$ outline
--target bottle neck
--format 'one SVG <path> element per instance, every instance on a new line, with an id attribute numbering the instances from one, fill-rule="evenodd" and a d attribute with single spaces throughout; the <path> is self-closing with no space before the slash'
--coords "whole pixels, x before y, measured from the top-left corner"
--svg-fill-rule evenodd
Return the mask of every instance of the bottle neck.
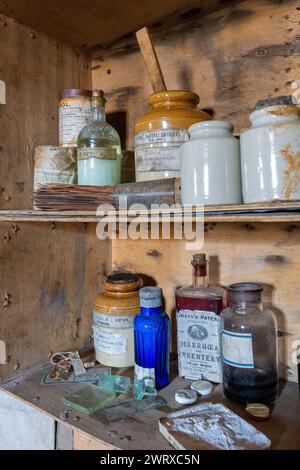
<path id="1" fill-rule="evenodd" d="M 193 287 L 199 287 L 204 288 L 208 287 L 207 271 L 207 267 L 204 265 L 196 265 L 195 267 L 194 265 L 193 278 Z"/>
<path id="2" fill-rule="evenodd" d="M 92 118 L 94 122 L 97 121 L 106 121 L 106 114 L 104 105 L 100 102 L 92 99 L 91 102 L 91 108 Z"/>
<path id="3" fill-rule="evenodd" d="M 260 302 L 240 302 L 236 303 L 232 303 L 232 309 L 235 313 L 244 315 L 256 313 L 260 313 L 262 310 L 262 303 Z"/>
<path id="4" fill-rule="evenodd" d="M 160 307 L 141 307 L 141 314 L 147 316 L 160 315 L 162 312 L 162 306 L 158 306 Z"/>

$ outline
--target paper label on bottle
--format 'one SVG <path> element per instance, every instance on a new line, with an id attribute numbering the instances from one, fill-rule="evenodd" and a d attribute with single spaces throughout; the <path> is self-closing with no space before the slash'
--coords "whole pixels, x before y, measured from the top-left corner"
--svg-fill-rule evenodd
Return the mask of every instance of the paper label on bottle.
<path id="1" fill-rule="evenodd" d="M 135 140 L 135 146 L 136 168 L 137 172 L 154 171 L 180 171 L 181 166 L 180 151 L 180 146 L 188 140 L 188 131 L 181 129 L 159 129 L 159 130 L 143 132 L 136 135 Z"/>
<path id="2" fill-rule="evenodd" d="M 136 380 L 141 380 L 144 378 L 153 378 L 155 381 L 155 369 L 153 368 L 146 368 L 142 367 L 135 363 L 134 369 L 135 377 Z"/>
<path id="3" fill-rule="evenodd" d="M 98 148 L 88 148 L 78 149 L 77 152 L 77 156 L 78 160 L 84 160 L 88 159 L 95 158 L 103 160 L 116 160 L 117 158 L 117 153 L 115 148 L 110 148 L 100 147 Z"/>
<path id="4" fill-rule="evenodd" d="M 48 183 L 57 183 L 74 184 L 76 175 L 75 171 L 67 170 L 62 171 L 62 170 L 49 169 L 45 169 L 35 168 L 34 173 L 34 189 L 37 189 L 40 185 Z"/>
<path id="5" fill-rule="evenodd" d="M 107 354 L 114 355 L 118 355 L 126 353 L 127 349 L 127 341 L 126 337 L 116 333 L 112 333 L 104 331 L 96 325 L 93 326 L 94 340 L 94 345 L 96 349 Z"/>
<path id="6" fill-rule="evenodd" d="M 99 326 L 106 327 L 122 329 L 126 329 L 133 328 L 134 320 L 134 315 L 118 315 L 106 314 L 100 313 L 94 310 L 93 313 L 94 324 Z"/>
<path id="7" fill-rule="evenodd" d="M 178 350 L 179 368 L 180 376 L 193 380 L 204 379 L 219 383 L 223 382 L 222 381 L 221 354 L 220 349 L 220 316 L 215 313 L 210 311 L 194 310 L 179 310 L 176 315 L 177 319 Z"/>
<path id="8" fill-rule="evenodd" d="M 252 333 L 237 333 L 225 330 L 223 330 L 221 335 L 222 339 L 222 354 L 224 363 L 234 367 L 243 368 L 254 368 L 253 350 L 252 337 Z"/>
<path id="9" fill-rule="evenodd" d="M 59 146 L 77 146 L 77 140 L 80 132 L 86 125 L 91 124 L 92 118 L 89 98 L 80 97 L 70 98 L 61 99 L 59 103 Z"/>

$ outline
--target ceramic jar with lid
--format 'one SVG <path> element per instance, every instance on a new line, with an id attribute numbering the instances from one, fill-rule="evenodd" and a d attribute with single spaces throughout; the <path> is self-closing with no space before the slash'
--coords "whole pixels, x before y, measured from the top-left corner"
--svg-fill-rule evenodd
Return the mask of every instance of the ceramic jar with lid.
<path id="1" fill-rule="evenodd" d="M 134 330 L 133 326 L 134 318 L 140 311 L 139 290 L 142 286 L 142 280 L 135 275 L 127 272 L 117 272 L 109 275 L 104 285 L 104 293 L 98 295 L 94 303 L 93 314 L 94 326 L 93 324 L 94 343 L 97 361 L 104 365 L 112 367 L 130 367 L 134 365 Z"/>
<path id="2" fill-rule="evenodd" d="M 180 176 L 180 168 L 181 164 L 180 155 L 180 147 L 182 143 L 188 140 L 188 129 L 193 123 L 210 119 L 210 116 L 205 112 L 196 108 L 199 102 L 199 96 L 193 92 L 181 90 L 172 90 L 152 94 L 149 99 L 151 110 L 143 116 L 138 119 L 135 128 L 135 149 L 136 181 L 142 181 L 178 177 Z"/>
<path id="3" fill-rule="evenodd" d="M 182 159 L 181 170 L 181 199 L 183 205 L 208 205 L 231 204 L 242 204 L 241 176 L 239 142 L 232 134 L 233 127 L 229 122 L 217 121 L 205 121 L 194 124 L 189 128 L 190 140 L 183 144 L 181 148 L 181 155 Z"/>
<path id="4" fill-rule="evenodd" d="M 268 106 L 263 105 L 249 116 L 253 127 L 241 133 L 241 157 L 243 192 L 244 203 L 250 203 L 267 202 L 276 200 L 287 201 L 300 200 L 300 120 L 298 107 L 293 104 L 275 104 Z"/>

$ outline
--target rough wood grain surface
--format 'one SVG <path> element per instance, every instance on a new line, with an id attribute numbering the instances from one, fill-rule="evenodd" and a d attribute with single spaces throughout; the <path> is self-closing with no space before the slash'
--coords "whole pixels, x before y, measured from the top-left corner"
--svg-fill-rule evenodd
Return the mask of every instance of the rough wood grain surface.
<path id="1" fill-rule="evenodd" d="M 0 208 L 8 209 L 32 208 L 33 170 L 33 159 L 35 147 L 39 145 L 58 145 L 58 100 L 60 91 L 65 88 L 91 88 L 91 73 L 90 60 L 84 55 L 75 51 L 70 47 L 28 27 L 22 26 L 11 19 L 0 15 L 0 77 L 6 84 L 6 104 L 0 107 Z M 23 6 L 28 3 L 21 1 Z"/>
<path id="2" fill-rule="evenodd" d="M 40 224 L 24 223 L 5 223 L 0 225 L 0 293 L 1 305 L 0 340 L 6 344 L 7 364 L 0 366 L 0 381 L 8 380 L 27 368 L 47 361 L 51 352 L 79 349 L 89 346 L 91 341 L 92 303 L 102 284 L 103 277 L 111 268 L 111 246 L 109 241 L 100 241 L 96 236 L 96 224 L 89 225 L 82 223 L 68 225 L 51 223 Z"/>
<path id="3" fill-rule="evenodd" d="M 265 287 L 264 301 L 272 306 L 277 318 L 279 333 L 279 352 L 280 372 L 281 376 L 287 377 L 291 380 L 297 381 L 296 365 L 292 357 L 300 340 L 299 301 L 300 252 L 298 248 L 300 241 L 300 223 L 272 223 L 268 224 L 258 223 L 238 223 L 234 224 L 224 223 L 209 223 L 205 226 L 203 251 L 208 254 L 210 265 L 210 282 L 227 286 L 232 283 L 246 281 L 261 282 Z M 193 251 L 186 251 L 185 240 L 113 240 L 112 245 L 113 268 L 121 267 L 145 275 L 145 283 L 156 284 L 163 288 L 166 310 L 171 317 L 173 337 L 173 350 L 176 350 L 175 307 L 175 291 L 177 287 L 192 283 L 192 269 L 191 262 Z"/>
<path id="4" fill-rule="evenodd" d="M 249 126 L 249 112 L 258 100 L 271 96 L 292 93 L 291 83 L 299 77 L 300 33 L 300 17 L 299 2 L 295 0 L 288 0 L 281 2 L 274 0 L 247 0 L 227 7 L 219 11 L 203 17 L 200 12 L 196 11 L 174 23 L 169 29 L 165 23 L 149 29 L 158 55 L 165 80 L 168 89 L 190 89 L 200 95 L 200 107 L 211 111 L 215 118 L 231 120 L 237 133 Z M 126 41 L 106 51 L 99 52 L 93 63 L 93 81 L 95 88 L 100 86 L 106 91 L 109 111 L 123 110 L 127 117 L 127 148 L 133 149 L 134 125 L 138 117 L 144 114 L 148 109 L 147 100 L 152 91 L 142 57 L 134 41 Z"/>
<path id="5" fill-rule="evenodd" d="M 68 413 L 67 420 L 62 423 L 74 431 L 74 448 L 81 450 L 110 450 L 115 448 L 127 450 L 172 450 L 171 446 L 158 430 L 158 419 L 164 417 L 168 413 L 183 408 L 174 399 L 175 392 L 184 388 L 189 388 L 191 382 L 177 377 L 164 389 L 159 393 L 166 400 L 167 406 L 158 410 L 153 410 L 142 413 L 137 413 L 129 417 L 113 422 L 107 422 L 101 410 L 89 416 L 73 410 Z M 281 393 L 272 412 L 271 419 L 261 422 L 254 422 L 246 415 L 244 406 L 230 401 L 224 397 L 221 386 L 215 387 L 212 395 L 201 398 L 201 402 L 207 401 L 217 403 L 222 403 L 268 436 L 272 442 L 272 449 L 300 449 L 299 433 L 300 429 L 300 402 L 298 398 L 298 388 L 296 384 L 289 383 L 281 385 Z M 62 400 L 68 393 L 72 393 L 81 386 L 77 385 L 47 386 L 40 384 L 43 368 L 36 368 L 2 386 L 3 390 L 60 421 L 60 414 L 65 410 Z M 115 373 L 122 374 L 121 370 Z"/>

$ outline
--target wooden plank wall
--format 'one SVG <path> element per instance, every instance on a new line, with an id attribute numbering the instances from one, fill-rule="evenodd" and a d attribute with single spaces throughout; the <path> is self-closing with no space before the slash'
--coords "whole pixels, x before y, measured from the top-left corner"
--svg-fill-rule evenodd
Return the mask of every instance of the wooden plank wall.
<path id="1" fill-rule="evenodd" d="M 300 32 L 300 9 L 298 0 L 286 0 L 282 2 L 275 0 L 247 0 L 203 17 L 201 10 L 192 10 L 189 15 L 182 16 L 179 24 L 159 24 L 150 29 L 168 89 L 191 89 L 201 96 L 201 107 L 212 111 L 215 118 L 229 120 L 234 124 L 236 133 L 248 126 L 249 111 L 258 100 L 275 95 L 291 93 L 291 82 L 299 78 Z M 138 117 L 147 110 L 147 98 L 151 92 L 151 88 L 142 58 L 135 39 L 128 38 L 110 49 L 98 52 L 95 56 L 93 64 L 93 86 L 103 88 L 109 98 L 108 111 L 125 111 L 127 125 L 127 147 L 132 150 L 134 125 Z"/>
<path id="2" fill-rule="evenodd" d="M 1 316 L 0 329 L 0 340 L 5 342 L 7 354 L 7 364 L 0 365 L 0 381 L 4 381 L 19 374 L 27 368 L 47 362 L 51 352 L 88 348 L 91 344 L 92 303 L 102 284 L 103 277 L 111 270 L 111 246 L 109 241 L 99 241 L 96 236 L 96 224 L 73 223 L 75 224 L 27 223 L 16 224 L 4 223 L 0 225 L 0 312 Z"/>
<path id="3" fill-rule="evenodd" d="M 10 18 L 0 15 L 0 80 L 6 81 L 7 99 L 7 105 L 0 105 L 0 209 L 23 209 L 32 208 L 33 166 L 33 160 L 34 150 L 37 145 L 58 145 L 58 102 L 59 92 L 64 88 L 80 87 L 88 89 L 91 85 L 91 74 L 90 59 L 72 48 L 42 33 L 35 31 L 28 27 L 20 25 Z"/>
<path id="4" fill-rule="evenodd" d="M 210 263 L 210 282 L 225 286 L 235 282 L 251 281 L 260 282 L 265 285 L 264 302 L 271 306 L 277 317 L 279 336 L 279 360 L 281 376 L 297 382 L 297 375 L 296 364 L 292 362 L 292 355 L 300 341 L 299 289 L 300 267 L 300 223 L 292 224 L 265 223 L 247 224 L 242 224 L 238 223 L 227 223 L 207 224 L 204 235 L 204 246 L 202 251 L 207 253 Z M 173 349 L 176 350 L 175 291 L 177 287 L 192 284 L 192 270 L 191 261 L 194 251 L 186 251 L 185 240 L 170 240 L 116 240 L 112 241 L 113 267 L 117 268 L 121 267 L 143 275 L 148 285 L 158 284 L 163 289 L 166 310 L 172 319 Z"/>

